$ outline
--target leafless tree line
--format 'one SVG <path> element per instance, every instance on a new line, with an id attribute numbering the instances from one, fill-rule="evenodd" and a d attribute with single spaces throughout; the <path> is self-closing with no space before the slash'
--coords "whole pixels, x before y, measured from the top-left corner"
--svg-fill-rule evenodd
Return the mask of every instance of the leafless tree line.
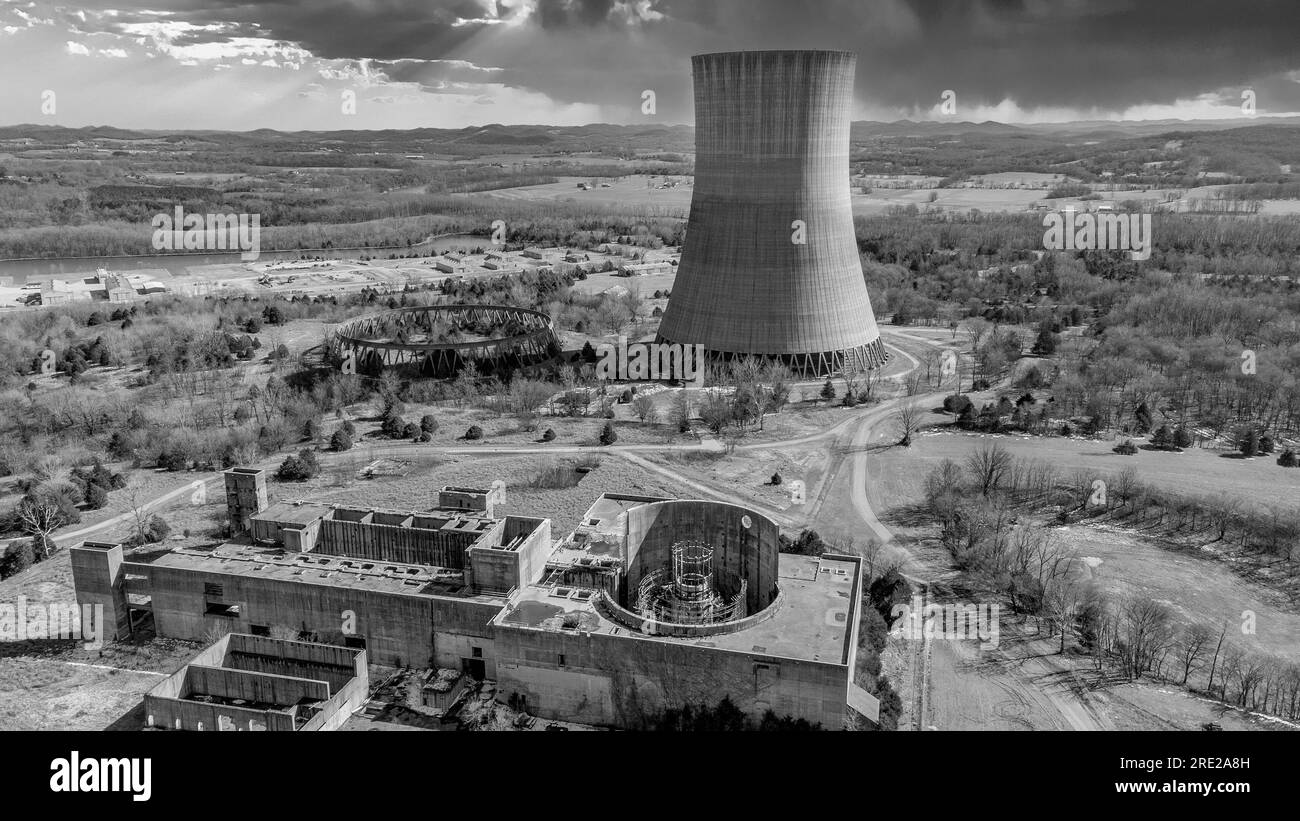
<path id="1" fill-rule="evenodd" d="M 1232 498 L 1184 500 L 1142 484 L 1132 468 L 1104 477 L 1085 470 L 1066 473 L 1041 460 L 1017 459 L 998 443 L 990 443 L 970 453 L 962 463 L 947 459 L 926 476 L 924 512 L 939 528 L 939 541 L 971 582 L 1006 595 L 1017 611 L 1037 616 L 1059 640 L 1063 653 L 1072 634 L 1100 672 L 1116 672 L 1129 680 L 1148 676 L 1195 688 L 1236 706 L 1293 719 L 1300 708 L 1300 666 L 1232 640 L 1227 624 L 1217 631 L 1200 624 L 1180 625 L 1170 607 L 1141 596 L 1115 599 L 1090 580 L 1053 530 L 1033 517 L 1047 507 L 1057 509 L 1061 520 L 1076 515 L 1108 515 L 1132 526 L 1250 546 L 1277 554 L 1293 549 L 1299 529 L 1293 531 L 1295 516 L 1278 511 L 1252 512 Z"/>
<path id="2" fill-rule="evenodd" d="M 1240 708 L 1292 720 L 1300 718 L 1300 665 L 1256 648 L 1232 637 L 1234 630 L 1227 622 L 1215 628 L 1203 623 L 1180 624 L 1168 606 L 1141 596 L 1115 600 L 1095 587 L 1089 587 L 1080 603 L 1077 629 L 1081 646 L 1090 656 L 1097 671 L 1113 669 L 1129 680 L 1146 676 L 1193 689 Z"/>

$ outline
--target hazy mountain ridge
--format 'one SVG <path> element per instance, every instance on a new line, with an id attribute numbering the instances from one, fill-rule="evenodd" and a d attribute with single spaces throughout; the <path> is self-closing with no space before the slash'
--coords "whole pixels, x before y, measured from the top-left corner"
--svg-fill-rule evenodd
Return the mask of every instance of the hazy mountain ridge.
<path id="1" fill-rule="evenodd" d="M 577 126 L 519 125 L 488 124 L 457 129 L 422 128 L 405 130 L 390 129 L 376 130 L 284 131 L 269 129 L 242 131 L 126 129 L 103 125 L 76 127 L 27 123 L 0 127 L 0 139 L 137 140 L 224 138 L 231 141 L 255 140 L 262 141 L 315 139 L 344 141 L 423 140 L 448 143 L 469 142 L 489 144 L 546 144 L 562 137 L 624 138 L 655 135 L 690 136 L 695 132 L 692 125 L 637 125 L 593 124 Z M 962 135 L 973 133 L 986 135 L 1040 134 L 1056 135 L 1111 134 L 1118 137 L 1150 136 L 1171 133 L 1273 127 L 1300 128 L 1300 117 L 1220 120 L 1086 121 L 1064 123 L 1010 124 L 996 122 L 856 121 L 852 123 L 852 138 Z"/>

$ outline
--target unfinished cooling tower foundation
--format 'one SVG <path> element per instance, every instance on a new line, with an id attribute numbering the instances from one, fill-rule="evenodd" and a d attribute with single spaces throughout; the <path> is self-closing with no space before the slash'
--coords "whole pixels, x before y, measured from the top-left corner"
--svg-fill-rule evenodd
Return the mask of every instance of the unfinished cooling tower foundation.
<path id="1" fill-rule="evenodd" d="M 849 174 L 849 142 L 856 56 L 842 51 L 761 51 L 701 55 L 693 58 L 696 120 L 696 175 L 687 235 L 672 295 L 659 330 L 659 342 L 702 345 L 714 361 L 753 356 L 779 360 L 802 376 L 824 376 L 850 369 L 877 368 L 887 360 L 864 280 L 853 226 Z"/>

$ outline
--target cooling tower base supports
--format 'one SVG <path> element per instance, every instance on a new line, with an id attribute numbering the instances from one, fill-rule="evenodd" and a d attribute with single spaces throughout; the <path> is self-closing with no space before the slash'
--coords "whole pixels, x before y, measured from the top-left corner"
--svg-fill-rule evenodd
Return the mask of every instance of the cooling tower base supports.
<path id="1" fill-rule="evenodd" d="M 866 370 L 880 368 L 890 359 L 882 340 L 878 338 L 870 343 L 848 350 L 798 354 L 754 354 L 742 352 L 723 352 L 706 349 L 706 356 L 712 362 L 726 363 L 736 359 L 752 358 L 781 362 L 795 374 L 805 378 L 820 378 L 843 374 L 846 369 Z M 655 340 L 660 343 L 674 344 L 676 340 L 669 340 L 661 336 Z"/>

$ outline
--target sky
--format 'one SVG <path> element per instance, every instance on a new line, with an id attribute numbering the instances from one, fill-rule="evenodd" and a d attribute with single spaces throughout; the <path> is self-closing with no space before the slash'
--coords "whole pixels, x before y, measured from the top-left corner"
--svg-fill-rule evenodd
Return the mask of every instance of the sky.
<path id="1" fill-rule="evenodd" d="M 1256 117 L 1300 115 L 1300 3 L 1295 0 L 622 0 L 84 0 L 75 6 L 39 0 L 0 0 L 0 124 L 107 125 L 137 129 L 303 130 L 455 128 L 489 124 L 692 123 L 690 55 L 730 50 L 816 48 L 848 50 L 859 54 L 854 119 L 1034 123 L 1084 120 L 1243 119 L 1251 102 Z M 654 91 L 653 111 L 642 103 Z M 956 110 L 943 106 L 948 91 Z"/>

